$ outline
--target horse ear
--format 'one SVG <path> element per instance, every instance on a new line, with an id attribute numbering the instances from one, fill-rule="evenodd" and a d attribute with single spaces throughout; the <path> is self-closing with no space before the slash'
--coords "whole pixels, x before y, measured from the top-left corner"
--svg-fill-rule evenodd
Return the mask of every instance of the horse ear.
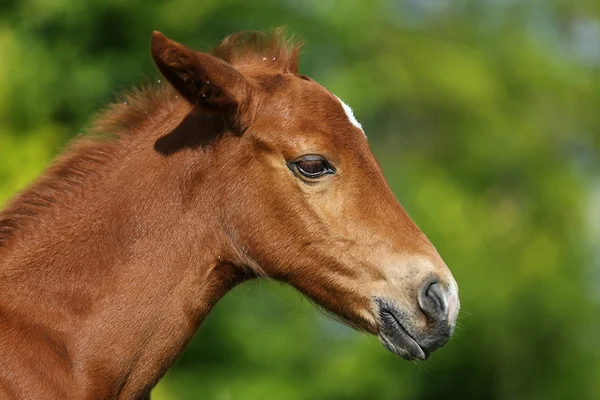
<path id="1" fill-rule="evenodd" d="M 161 73 L 181 95 L 191 103 L 218 109 L 229 109 L 240 106 L 249 96 L 250 84 L 235 68 L 224 61 L 206 53 L 195 52 L 180 44 L 171 40 L 158 31 L 153 31 L 151 43 L 151 52 L 154 62 Z"/>

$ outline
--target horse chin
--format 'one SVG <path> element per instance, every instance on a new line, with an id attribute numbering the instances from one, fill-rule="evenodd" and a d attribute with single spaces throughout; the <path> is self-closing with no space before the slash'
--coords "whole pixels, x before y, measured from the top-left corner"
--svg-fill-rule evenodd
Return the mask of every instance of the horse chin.
<path id="1" fill-rule="evenodd" d="M 380 341 L 387 350 L 407 360 L 412 361 L 418 360 L 422 361 L 428 359 L 431 354 L 419 346 L 418 343 L 404 332 L 397 335 L 393 338 L 383 333 L 379 333 L 378 337 Z M 399 341 L 398 337 L 402 337 Z"/>
<path id="2" fill-rule="evenodd" d="M 393 353 L 398 355 L 405 359 L 413 361 L 416 360 L 427 360 L 431 353 L 420 345 L 413 335 L 410 334 L 404 324 L 403 326 L 401 315 L 396 315 L 394 311 L 387 309 L 380 309 L 379 314 L 380 318 L 379 339 L 386 349 Z"/>

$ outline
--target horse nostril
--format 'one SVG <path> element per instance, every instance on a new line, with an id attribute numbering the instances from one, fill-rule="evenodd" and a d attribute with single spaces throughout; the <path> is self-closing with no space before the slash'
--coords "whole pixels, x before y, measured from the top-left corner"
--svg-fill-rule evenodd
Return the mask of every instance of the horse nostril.
<path id="1" fill-rule="evenodd" d="M 448 317 L 448 296 L 443 287 L 437 280 L 428 280 L 420 290 L 418 299 L 419 305 L 422 311 L 430 320 L 435 321 L 446 320 Z"/>

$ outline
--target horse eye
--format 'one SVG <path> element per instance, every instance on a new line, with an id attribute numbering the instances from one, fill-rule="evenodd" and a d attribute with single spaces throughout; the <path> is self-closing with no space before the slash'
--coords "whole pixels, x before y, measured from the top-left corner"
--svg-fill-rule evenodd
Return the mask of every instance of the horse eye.
<path id="1" fill-rule="evenodd" d="M 319 155 L 305 155 L 288 164 L 288 167 L 294 172 L 303 175 L 304 177 L 312 179 L 319 178 L 325 175 L 335 173 L 335 169 L 329 164 L 325 158 Z"/>

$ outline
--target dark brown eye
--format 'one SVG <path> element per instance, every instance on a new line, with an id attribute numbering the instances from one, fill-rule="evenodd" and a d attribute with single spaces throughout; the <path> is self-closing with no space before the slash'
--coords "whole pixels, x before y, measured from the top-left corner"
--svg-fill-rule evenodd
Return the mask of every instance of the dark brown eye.
<path id="1" fill-rule="evenodd" d="M 298 173 L 307 178 L 313 179 L 322 177 L 327 174 L 334 174 L 335 170 L 327 161 L 325 158 L 319 155 L 305 155 L 292 162 L 288 162 L 288 166 L 293 172 Z"/>

